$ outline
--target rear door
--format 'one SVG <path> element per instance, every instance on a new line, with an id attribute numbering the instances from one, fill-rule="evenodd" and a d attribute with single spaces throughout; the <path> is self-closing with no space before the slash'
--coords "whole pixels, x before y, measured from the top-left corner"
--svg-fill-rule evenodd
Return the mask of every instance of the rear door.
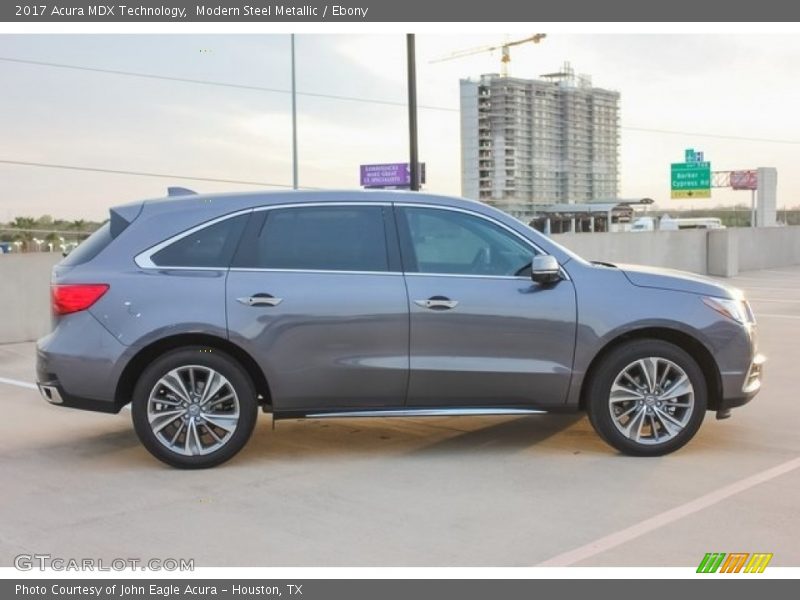
<path id="1" fill-rule="evenodd" d="M 255 211 L 227 277 L 227 313 L 230 338 L 254 355 L 266 374 L 276 411 L 320 411 L 341 409 L 402 407 L 405 400 L 408 372 L 408 303 L 399 260 L 398 242 L 390 205 L 373 203 L 329 203 L 287 206 Z"/>
<path id="2" fill-rule="evenodd" d="M 572 281 L 563 280 L 553 285 L 540 285 L 530 280 L 530 263 L 536 250 L 532 244 L 499 223 L 480 214 L 445 207 L 398 205 L 397 214 L 410 309 L 410 372 L 408 407 L 454 406 L 521 407 L 559 405 L 565 401 L 571 373 L 576 331 L 576 300 Z"/>

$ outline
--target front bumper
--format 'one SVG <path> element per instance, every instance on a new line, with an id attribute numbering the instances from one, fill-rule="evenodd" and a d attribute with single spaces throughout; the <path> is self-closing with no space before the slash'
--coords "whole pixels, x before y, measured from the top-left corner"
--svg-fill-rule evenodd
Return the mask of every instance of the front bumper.
<path id="1" fill-rule="evenodd" d="M 766 357 L 759 353 L 754 356 L 743 382 L 740 393 L 733 395 L 721 398 L 718 405 L 716 415 L 718 419 L 724 419 L 729 417 L 731 409 L 745 405 L 757 395 L 761 388 L 763 371 L 763 366 L 766 361 Z"/>

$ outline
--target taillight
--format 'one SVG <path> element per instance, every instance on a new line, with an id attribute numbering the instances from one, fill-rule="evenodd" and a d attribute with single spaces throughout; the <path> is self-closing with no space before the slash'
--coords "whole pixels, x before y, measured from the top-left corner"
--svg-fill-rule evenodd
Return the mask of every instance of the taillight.
<path id="1" fill-rule="evenodd" d="M 52 285 L 51 290 L 52 306 L 53 312 L 57 315 L 63 315 L 88 309 L 91 306 L 109 289 L 109 285 L 105 284 L 69 284 L 65 285 Z"/>

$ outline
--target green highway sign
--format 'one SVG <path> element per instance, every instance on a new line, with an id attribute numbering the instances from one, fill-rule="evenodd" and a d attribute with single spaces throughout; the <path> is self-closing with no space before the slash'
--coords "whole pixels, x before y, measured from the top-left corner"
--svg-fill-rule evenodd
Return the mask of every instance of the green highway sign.
<path id="1" fill-rule="evenodd" d="M 692 149 L 686 149 L 686 163 L 672 163 L 671 168 L 671 198 L 711 198 L 711 164 L 702 160 L 703 152 L 696 152 Z"/>

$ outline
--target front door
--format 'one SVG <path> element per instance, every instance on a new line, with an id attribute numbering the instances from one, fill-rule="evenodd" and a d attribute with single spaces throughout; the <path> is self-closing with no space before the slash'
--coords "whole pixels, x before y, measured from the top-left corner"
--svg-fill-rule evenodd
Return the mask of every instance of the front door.
<path id="1" fill-rule="evenodd" d="M 408 373 L 408 307 L 404 282 L 400 270 L 395 227 L 385 225 L 391 206 L 361 203 L 337 205 L 327 204 L 257 210 L 247 229 L 228 276 L 226 293 L 229 336 L 256 358 L 265 373 L 276 412 L 403 407 Z"/>
<path id="2" fill-rule="evenodd" d="M 545 286 L 532 282 L 529 275 L 532 256 L 537 250 L 519 235 L 495 221 L 480 214 L 442 207 L 397 206 L 397 214 L 410 310 L 410 377 L 407 406 L 412 407 L 448 406 L 521 407 L 559 405 L 565 401 L 571 374 L 576 328 L 576 300 L 572 283 L 568 280 Z"/>

